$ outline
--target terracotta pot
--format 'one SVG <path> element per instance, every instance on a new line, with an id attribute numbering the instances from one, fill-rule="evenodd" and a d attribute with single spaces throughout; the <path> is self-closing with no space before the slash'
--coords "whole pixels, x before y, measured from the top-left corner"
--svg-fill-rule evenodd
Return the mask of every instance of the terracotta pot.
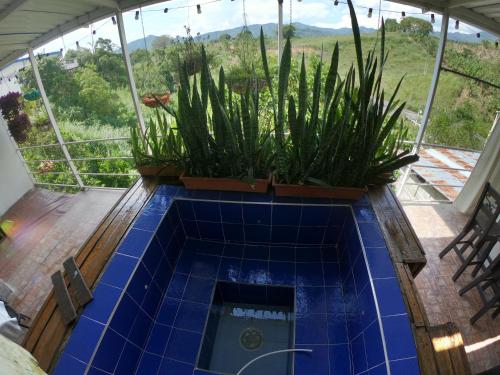
<path id="1" fill-rule="evenodd" d="M 149 107 L 154 108 L 158 106 L 158 103 L 154 97 L 145 96 L 142 99 L 143 104 Z M 157 95 L 157 97 L 162 104 L 167 104 L 170 100 L 170 93 L 168 93 L 161 95 Z"/>
<path id="2" fill-rule="evenodd" d="M 136 167 L 139 172 L 141 176 L 160 176 L 177 177 L 180 175 L 180 171 L 176 167 L 172 165 L 156 166 L 152 166 L 144 165 L 142 166 L 138 166 Z"/>
<path id="3" fill-rule="evenodd" d="M 186 188 L 192 190 L 210 190 L 233 191 L 243 192 L 266 193 L 271 182 L 271 174 L 268 179 L 256 179 L 254 184 L 250 184 L 237 179 L 229 178 L 194 177 L 190 177 L 182 173 L 180 179 Z"/>
<path id="4" fill-rule="evenodd" d="M 337 187 L 331 188 L 313 185 L 283 184 L 277 183 L 274 175 L 273 174 L 272 184 L 276 196 L 286 196 L 312 198 L 328 198 L 337 199 L 358 200 L 368 191 L 367 187 L 360 188 L 352 187 Z"/>

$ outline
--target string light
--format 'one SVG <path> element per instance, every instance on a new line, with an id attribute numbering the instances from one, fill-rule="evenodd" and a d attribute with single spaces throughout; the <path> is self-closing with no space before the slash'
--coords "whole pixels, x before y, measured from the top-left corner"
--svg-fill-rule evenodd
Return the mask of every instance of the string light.
<path id="1" fill-rule="evenodd" d="M 96 35 L 96 30 L 93 30 L 92 33 L 94 35 Z"/>
<path id="2" fill-rule="evenodd" d="M 372 16 L 373 9 L 371 8 L 369 8 L 368 13 L 368 18 L 371 18 Z"/>
<path id="3" fill-rule="evenodd" d="M 166 13 L 168 13 L 168 8 L 165 8 L 163 12 Z"/>
<path id="4" fill-rule="evenodd" d="M 80 48 L 79 41 L 76 41 L 76 46 L 78 50 Z"/>
<path id="5" fill-rule="evenodd" d="M 197 13 L 200 14 L 202 13 L 201 9 L 201 5 L 199 4 L 196 5 L 197 11 Z"/>
<path id="6" fill-rule="evenodd" d="M 459 27 L 459 20 L 456 20 L 455 23 L 455 29 L 457 29 L 458 31 Z"/>
<path id="7" fill-rule="evenodd" d="M 406 14 L 405 11 L 402 11 L 401 13 L 401 17 L 404 18 L 405 18 Z"/>
<path id="8" fill-rule="evenodd" d="M 434 25 L 435 21 L 435 15 L 433 14 L 431 14 L 431 23 L 433 23 Z"/>
<path id="9" fill-rule="evenodd" d="M 111 18 L 113 25 L 116 25 L 116 20 L 114 16 L 112 17 Z"/>
<path id="10" fill-rule="evenodd" d="M 334 6 L 338 6 L 339 1 L 337 0 L 334 1 Z"/>
<path id="11" fill-rule="evenodd" d="M 136 11 L 135 14 L 135 20 L 139 20 L 139 11 Z"/>
<path id="12" fill-rule="evenodd" d="M 479 31 L 476 35 L 477 38 L 480 38 L 480 34 Z"/>

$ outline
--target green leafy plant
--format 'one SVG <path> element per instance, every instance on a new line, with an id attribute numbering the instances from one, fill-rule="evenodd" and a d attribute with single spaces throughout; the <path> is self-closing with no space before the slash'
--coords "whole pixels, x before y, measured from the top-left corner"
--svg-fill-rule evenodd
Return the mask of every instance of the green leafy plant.
<path id="1" fill-rule="evenodd" d="M 370 50 L 364 60 L 359 28 L 352 2 L 348 1 L 351 17 L 355 45 L 357 70 L 352 64 L 344 80 L 339 79 L 338 69 L 339 49 L 336 43 L 331 59 L 330 67 L 325 79 L 322 78 L 322 61 L 316 66 L 312 88 L 308 87 L 304 55 L 302 59 L 297 94 L 287 94 L 291 62 L 291 44 L 289 38 L 285 44 L 280 65 L 277 88 L 273 86 L 267 60 L 263 31 L 260 36 L 262 61 L 268 87 L 272 96 L 275 128 L 276 156 L 275 164 L 278 181 L 287 183 L 361 187 L 373 183 L 391 182 L 393 172 L 403 166 L 418 160 L 418 156 L 410 154 L 410 150 L 401 150 L 405 133 L 402 126 L 396 126 L 406 103 L 398 103 L 396 97 L 402 78 L 387 103 L 382 85 L 383 70 L 387 57 L 384 50 L 385 34 L 383 25 L 381 32 L 380 57 L 375 57 L 375 50 Z"/>
<path id="2" fill-rule="evenodd" d="M 150 118 L 146 131 L 143 135 L 138 126 L 131 126 L 131 138 L 132 154 L 137 166 L 163 166 L 168 165 L 177 166 L 181 164 L 183 159 L 184 149 L 182 139 L 178 131 L 172 127 L 168 118 L 165 113 L 161 113 L 156 109 L 156 119 Z"/>

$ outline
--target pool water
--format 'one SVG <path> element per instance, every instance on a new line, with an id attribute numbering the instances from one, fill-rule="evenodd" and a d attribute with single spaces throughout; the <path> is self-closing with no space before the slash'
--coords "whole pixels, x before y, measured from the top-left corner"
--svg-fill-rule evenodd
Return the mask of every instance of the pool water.
<path id="1" fill-rule="evenodd" d="M 250 360 L 268 352 L 285 349 L 311 349 L 312 353 L 285 353 L 260 359 L 247 368 L 242 375 L 259 374 L 335 375 L 350 374 L 419 374 L 419 368 L 411 326 L 391 260 L 375 216 L 367 199 L 352 203 L 327 200 L 285 200 L 267 195 L 208 192 L 191 192 L 178 187 L 161 186 L 140 215 L 116 251 L 94 292 L 94 299 L 84 310 L 54 370 L 54 374 L 160 374 L 193 375 L 234 374 Z"/>

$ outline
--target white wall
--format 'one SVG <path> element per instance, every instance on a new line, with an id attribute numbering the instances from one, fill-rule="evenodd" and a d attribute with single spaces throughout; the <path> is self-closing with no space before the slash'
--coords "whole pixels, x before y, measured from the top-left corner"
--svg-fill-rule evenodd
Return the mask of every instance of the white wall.
<path id="1" fill-rule="evenodd" d="M 33 184 L 24 166 L 16 152 L 14 144 L 9 135 L 5 121 L 0 114 L 0 216 L 29 190 L 33 188 Z"/>

